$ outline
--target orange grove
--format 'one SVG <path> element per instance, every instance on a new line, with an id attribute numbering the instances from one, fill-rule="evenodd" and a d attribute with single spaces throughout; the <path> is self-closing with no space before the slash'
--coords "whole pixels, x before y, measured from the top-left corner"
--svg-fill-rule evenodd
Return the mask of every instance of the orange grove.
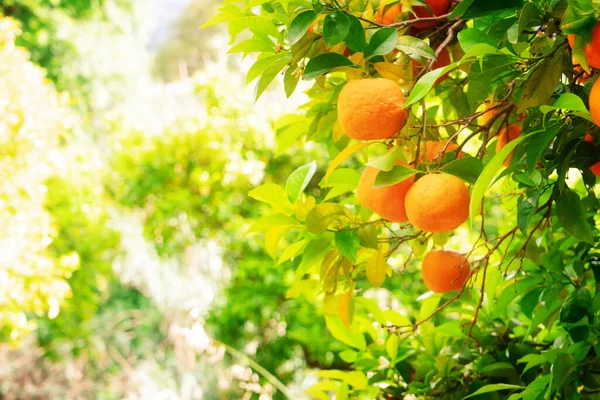
<path id="1" fill-rule="evenodd" d="M 402 11 L 401 3 L 397 3 L 390 6 L 384 11 L 384 6 L 378 9 L 374 16 L 374 21 L 381 25 L 390 25 L 396 23 L 396 18 Z"/>
<path id="2" fill-rule="evenodd" d="M 584 52 L 588 65 L 594 68 L 600 68 L 600 21 L 592 31 L 592 35 L 591 42 L 586 44 L 585 50 Z M 572 49 L 574 49 L 575 43 L 575 34 L 568 34 L 568 40 L 570 45 Z"/>
<path id="3" fill-rule="evenodd" d="M 414 182 L 414 176 L 409 177 L 401 182 L 388 186 L 377 188 L 373 187 L 377 176 L 380 171 L 374 167 L 367 166 L 360 178 L 357 189 L 357 198 L 360 204 L 381 216 L 381 217 L 390 221 L 402 223 L 408 221 L 405 208 L 405 200 L 406 194 Z M 410 167 L 406 163 L 398 162 L 395 164 Z"/>
<path id="4" fill-rule="evenodd" d="M 596 125 L 600 126 L 600 80 L 597 80 L 594 84 L 590 93 L 589 100 L 589 105 L 590 111 L 592 118 Z"/>
<path id="5" fill-rule="evenodd" d="M 451 0 L 425 0 L 425 4 L 432 10 L 430 11 L 424 6 L 417 6 L 413 7 L 413 11 L 414 15 L 410 19 L 433 17 L 434 16 L 440 16 L 445 14 L 449 11 L 451 4 Z M 424 29 L 431 28 L 437 25 L 440 21 L 423 21 L 412 24 L 413 27 L 419 29 Z M 433 10 L 433 15 L 431 12 Z"/>
<path id="6" fill-rule="evenodd" d="M 422 278 L 427 288 L 436 293 L 444 293 L 462 288 L 470 275 L 470 266 L 468 260 L 461 254 L 457 252 L 448 250 L 433 250 L 425 255 L 422 264 L 421 272 Z"/>
<path id="7" fill-rule="evenodd" d="M 452 175 L 444 174 L 428 174 L 415 182 L 406 195 L 405 204 L 408 219 L 415 228 L 428 232 L 437 233 L 449 232 L 457 228 L 468 219 L 469 211 L 470 194 L 465 184 L 458 178 Z"/>
<path id="8" fill-rule="evenodd" d="M 496 145 L 496 152 L 498 152 L 509 142 L 519 137 L 522 131 L 522 126 L 517 124 L 512 124 L 507 127 L 501 129 L 498 135 L 498 139 Z M 504 162 L 504 165 L 507 166 L 509 165 L 512 158 L 513 152 L 507 158 Z"/>
<path id="9" fill-rule="evenodd" d="M 352 80 L 345 85 L 340 93 L 338 101 L 338 118 L 341 126 L 345 133 L 352 138 L 360 140 L 372 140 L 383 139 L 393 136 L 403 128 L 407 119 L 407 111 L 402 108 L 405 102 L 405 98 L 399 85 L 391 80 L 380 78 L 364 79 Z"/>

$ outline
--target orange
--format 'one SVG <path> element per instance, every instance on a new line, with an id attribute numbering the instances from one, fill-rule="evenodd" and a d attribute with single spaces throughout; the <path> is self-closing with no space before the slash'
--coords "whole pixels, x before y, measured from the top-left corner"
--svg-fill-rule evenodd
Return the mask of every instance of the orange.
<path id="1" fill-rule="evenodd" d="M 521 135 L 522 129 L 521 125 L 513 124 L 501 129 L 498 135 L 498 139 L 496 145 L 496 152 L 498 152 L 509 142 L 515 139 Z M 510 164 L 510 161 L 514 152 L 507 157 L 508 158 L 504 161 L 504 165 L 507 166 Z"/>
<path id="2" fill-rule="evenodd" d="M 487 103 L 485 107 L 486 112 L 479 117 L 480 122 L 481 126 L 486 124 L 491 120 L 493 116 L 497 114 L 499 109 L 497 108 L 488 110 L 496 104 L 491 103 Z"/>
<path id="3" fill-rule="evenodd" d="M 586 134 L 584 137 L 584 141 L 591 144 L 594 144 L 594 138 L 591 134 L 587 133 Z"/>
<path id="4" fill-rule="evenodd" d="M 600 78 L 594 84 L 590 93 L 589 100 L 589 106 L 593 121 L 600 127 Z"/>
<path id="5" fill-rule="evenodd" d="M 586 44 L 585 50 L 584 52 L 589 66 L 596 68 L 600 68 L 600 21 L 592 31 L 592 38 L 591 42 Z M 572 49 L 575 45 L 575 34 L 568 34 L 568 41 Z"/>
<path id="6" fill-rule="evenodd" d="M 445 153 L 456 151 L 458 147 L 458 145 L 454 143 L 449 143 L 446 148 L 446 141 L 428 141 L 425 145 L 425 149 L 424 153 L 419 157 L 421 161 L 441 161 Z M 457 158 L 464 158 L 464 152 L 460 151 Z M 444 146 L 445 148 L 444 154 L 440 154 L 444 150 Z"/>
<path id="7" fill-rule="evenodd" d="M 435 70 L 436 69 L 445 67 L 451 63 L 450 56 L 448 50 L 444 48 L 433 64 L 431 70 Z M 416 77 L 422 68 L 416 61 L 412 60 L 413 79 L 416 79 Z M 449 71 L 436 80 L 436 85 L 448 78 Z"/>
<path id="8" fill-rule="evenodd" d="M 597 176 L 600 176 L 600 162 L 597 162 L 589 168 L 592 173 Z"/>
<path id="9" fill-rule="evenodd" d="M 397 3 L 388 7 L 384 13 L 384 8 L 379 8 L 377 12 L 375 13 L 374 18 L 375 22 L 381 25 L 390 25 L 396 23 L 396 18 L 402 11 L 401 3 Z"/>
<path id="10" fill-rule="evenodd" d="M 425 255 L 422 264 L 421 272 L 422 278 L 427 288 L 436 293 L 444 293 L 462 288 L 470 275 L 470 266 L 468 260 L 461 254 L 455 251 L 443 250 L 434 250 Z"/>
<path id="11" fill-rule="evenodd" d="M 414 16 L 411 17 L 411 19 L 431 17 L 436 16 L 440 16 L 445 14 L 449 11 L 451 4 L 451 0 L 425 0 L 425 4 L 433 11 L 433 15 L 425 6 L 417 6 L 413 7 Z M 425 21 L 423 22 L 419 22 L 412 24 L 413 27 L 419 29 L 425 29 L 430 28 L 435 26 L 440 22 L 433 21 L 429 22 Z"/>
<path id="12" fill-rule="evenodd" d="M 360 140 L 372 140 L 383 139 L 393 136 L 403 128 L 407 119 L 407 111 L 402 108 L 405 102 L 405 98 L 399 85 L 391 80 L 380 78 L 364 79 L 352 80 L 345 85 L 340 93 L 338 101 L 338 118 L 341 126 L 345 133 L 352 138 Z"/>
<path id="13" fill-rule="evenodd" d="M 469 213 L 470 194 L 465 184 L 458 178 L 452 175 L 444 174 L 429 174 L 416 181 L 407 193 L 405 201 L 406 212 L 408 219 L 415 228 L 428 232 L 438 233 L 453 231 L 468 219 Z"/>
<path id="14" fill-rule="evenodd" d="M 360 204 L 378 214 L 385 219 L 394 222 L 404 222 L 408 221 L 405 208 L 405 200 L 406 194 L 414 182 L 414 176 L 409 177 L 403 181 L 393 185 L 379 188 L 374 187 L 376 176 L 380 171 L 374 167 L 367 166 L 360 178 L 357 189 L 357 198 Z M 410 166 L 400 161 L 395 164 L 408 167 Z"/>

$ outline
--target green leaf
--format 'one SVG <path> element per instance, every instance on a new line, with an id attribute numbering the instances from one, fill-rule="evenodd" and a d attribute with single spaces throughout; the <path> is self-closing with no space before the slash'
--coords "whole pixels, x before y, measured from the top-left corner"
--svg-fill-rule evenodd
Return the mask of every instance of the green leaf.
<path id="1" fill-rule="evenodd" d="M 271 258 L 275 259 L 278 246 L 278 244 L 284 235 L 291 229 L 295 227 L 295 225 L 285 225 L 281 226 L 278 226 L 271 228 L 266 232 L 265 237 L 265 249 Z"/>
<path id="2" fill-rule="evenodd" d="M 527 197 L 520 201 L 517 208 L 517 223 L 519 228 L 523 235 L 527 235 L 527 229 L 531 218 L 534 214 L 538 206 L 540 194 L 539 190 L 531 190 L 527 192 Z"/>
<path id="3" fill-rule="evenodd" d="M 302 250 L 306 247 L 307 242 L 305 239 L 300 241 L 292 244 L 287 247 L 282 251 L 280 256 L 277 261 L 277 266 L 299 255 Z"/>
<path id="4" fill-rule="evenodd" d="M 311 24 L 316 19 L 318 15 L 315 11 L 311 10 L 305 10 L 296 15 L 291 21 L 289 26 L 288 33 L 288 39 L 290 46 L 298 42 L 307 31 Z"/>
<path id="5" fill-rule="evenodd" d="M 546 102 L 551 97 L 559 83 L 563 72 L 563 65 L 565 54 L 569 54 L 562 51 L 557 51 L 551 58 L 541 62 L 528 77 L 523 90 L 523 94 L 517 112 L 520 113 L 529 108 L 538 106 Z"/>
<path id="6" fill-rule="evenodd" d="M 409 95 L 403 107 L 406 108 L 415 103 L 421 100 L 433 87 L 436 82 L 441 76 L 450 71 L 454 69 L 458 64 L 456 63 L 452 63 L 443 68 L 439 68 L 429 72 L 420 78 L 418 82 L 414 86 Z"/>
<path id="7" fill-rule="evenodd" d="M 289 62 L 289 58 L 285 58 L 285 59 L 277 61 L 266 69 L 261 76 L 256 86 L 255 94 L 254 99 L 255 103 L 259 98 L 267 87 Z"/>
<path id="8" fill-rule="evenodd" d="M 238 53 L 239 52 L 247 54 L 253 52 L 275 52 L 275 45 L 272 41 L 259 37 L 255 37 L 255 38 L 247 40 L 242 41 L 233 46 L 228 52 L 228 54 Z"/>
<path id="9" fill-rule="evenodd" d="M 346 214 L 346 210 L 341 204 L 328 203 L 324 203 L 315 206 L 309 213 L 307 216 L 306 223 L 307 230 L 312 233 L 319 234 L 326 231 L 330 224 Z"/>
<path id="10" fill-rule="evenodd" d="M 367 261 L 366 268 L 366 275 L 368 280 L 372 285 L 377 286 L 381 286 L 385 280 L 386 276 L 387 268 L 387 264 L 383 255 L 380 251 L 376 251 L 371 255 Z"/>
<path id="11" fill-rule="evenodd" d="M 371 37 L 366 49 L 365 48 L 364 55 L 365 59 L 368 59 L 378 55 L 385 55 L 393 51 L 396 47 L 398 40 L 398 34 L 396 28 L 381 28 L 376 31 Z"/>
<path id="12" fill-rule="evenodd" d="M 483 367 L 479 372 L 482 374 L 489 377 L 502 377 L 510 379 L 517 379 L 517 373 L 515 367 L 511 364 L 507 362 L 496 362 Z"/>
<path id="13" fill-rule="evenodd" d="M 262 74 L 272 65 L 283 59 L 287 55 L 283 54 L 278 54 L 276 55 L 268 56 L 260 58 L 249 68 L 246 78 L 246 85 L 252 81 Z"/>
<path id="14" fill-rule="evenodd" d="M 393 168 L 397 161 L 399 156 L 399 150 L 396 146 L 387 151 L 383 154 L 369 161 L 366 165 L 377 169 L 381 171 L 389 171 Z"/>
<path id="15" fill-rule="evenodd" d="M 440 168 L 442 172 L 453 175 L 468 183 L 474 184 L 479 176 L 483 170 L 483 165 L 479 159 L 472 157 L 464 157 L 452 161 L 446 164 Z"/>
<path id="16" fill-rule="evenodd" d="M 502 11 L 521 8 L 523 4 L 523 0 L 506 0 L 500 1 L 478 0 L 469 0 L 462 3 L 466 3 L 457 13 L 456 9 L 452 14 L 450 18 L 459 16 L 463 19 L 473 19 L 482 17 Z"/>
<path id="17" fill-rule="evenodd" d="M 201 26 L 202 29 L 210 27 L 221 23 L 228 22 L 241 18 L 246 17 L 246 15 L 241 9 L 234 5 L 228 5 L 220 8 L 219 13 L 214 16 L 207 22 Z"/>
<path id="18" fill-rule="evenodd" d="M 519 362 L 517 363 L 527 363 L 526 367 L 524 368 L 523 373 L 524 373 L 530 369 L 539 365 L 545 364 L 546 363 L 546 359 L 541 355 L 537 354 L 528 354 L 517 361 Z"/>
<path id="19" fill-rule="evenodd" d="M 351 330 L 346 327 L 340 318 L 336 317 L 332 317 L 326 316 L 326 325 L 328 329 L 334 338 L 350 346 L 359 350 L 365 350 L 366 344 L 364 337 L 356 327 L 353 323 L 352 330 Z"/>
<path id="20" fill-rule="evenodd" d="M 458 33 L 458 37 L 459 43 L 461 47 L 465 53 L 478 44 L 483 43 L 487 44 L 493 47 L 498 46 L 494 39 L 481 30 L 474 28 L 469 28 L 463 30 Z"/>
<path id="21" fill-rule="evenodd" d="M 419 62 L 423 62 L 424 59 L 428 59 L 430 60 L 436 58 L 435 53 L 428 44 L 424 41 L 418 38 L 411 36 L 400 36 L 397 40 L 396 48 L 411 58 Z"/>
<path id="22" fill-rule="evenodd" d="M 569 295 L 563 305 L 560 311 L 560 323 L 575 323 L 586 317 L 591 317 L 592 313 L 592 299 L 588 290 L 584 288 L 580 288 Z"/>
<path id="23" fill-rule="evenodd" d="M 351 23 L 349 17 L 343 13 L 338 11 L 333 14 L 330 14 L 325 17 L 323 27 L 323 36 L 327 47 L 331 47 L 343 41 L 347 36 L 350 30 Z"/>
<path id="24" fill-rule="evenodd" d="M 345 40 L 347 47 L 354 52 L 362 52 L 366 49 L 367 45 L 365 34 L 365 31 L 361 24 L 360 20 L 355 16 L 351 14 L 346 14 L 350 21 L 350 26 L 348 34 Z"/>
<path id="25" fill-rule="evenodd" d="M 561 392 L 566 383 L 576 378 L 572 374 L 573 370 L 577 367 L 576 361 L 572 354 L 565 353 L 561 353 L 557 358 L 556 362 L 552 366 L 552 374 L 554 382 L 555 387 Z"/>
<path id="26" fill-rule="evenodd" d="M 378 173 L 375 182 L 374 187 L 376 188 L 388 186 L 401 182 L 407 178 L 421 172 L 415 169 L 410 168 L 399 165 L 395 165 L 391 171 L 382 171 Z"/>
<path id="27" fill-rule="evenodd" d="M 487 190 L 506 159 L 512 152 L 517 145 L 530 135 L 523 135 L 506 144 L 490 161 L 481 173 L 474 186 L 471 195 L 471 199 L 469 208 L 471 221 L 472 219 L 481 212 L 481 203 Z"/>
<path id="28" fill-rule="evenodd" d="M 572 111 L 574 115 L 578 116 L 587 120 L 593 123 L 593 120 L 582 99 L 578 96 L 574 94 L 570 93 L 563 93 L 560 97 L 552 106 L 544 105 L 540 106 L 540 111 L 545 114 L 558 109 Z"/>
<path id="29" fill-rule="evenodd" d="M 299 80 L 298 76 L 294 74 L 294 71 L 297 66 L 294 64 L 287 68 L 284 74 L 284 90 L 288 99 L 292 95 L 297 85 Z"/>
<path id="30" fill-rule="evenodd" d="M 557 218 L 565 230 L 576 238 L 590 244 L 594 244 L 594 236 L 590 224 L 585 215 L 585 211 L 578 194 L 570 189 L 566 189 L 563 193 L 560 194 L 556 200 L 556 206 Z"/>
<path id="31" fill-rule="evenodd" d="M 306 66 L 304 73 L 304 79 L 309 80 L 314 79 L 329 72 L 334 69 L 340 67 L 356 67 L 354 63 L 347 58 L 340 54 L 334 53 L 326 53 L 317 56 L 311 59 Z"/>
<path id="32" fill-rule="evenodd" d="M 518 385 L 504 384 L 491 384 L 482 387 L 475 392 L 463 398 L 464 399 L 478 395 L 505 390 L 521 390 L 526 388 Z"/>
<path id="33" fill-rule="evenodd" d="M 538 161 L 551 142 L 556 136 L 562 127 L 559 125 L 554 125 L 549 127 L 544 131 L 537 131 L 532 134 L 532 139 L 527 148 L 527 153 L 526 157 L 528 166 L 528 170 L 530 174 L 534 172 Z"/>
<path id="34" fill-rule="evenodd" d="M 294 204 L 300 195 L 305 189 L 314 175 L 317 170 L 317 166 L 316 161 L 307 164 L 300 167 L 290 174 L 286 182 L 285 189 L 288 197 L 292 204 Z"/>
<path id="35" fill-rule="evenodd" d="M 355 231 L 348 230 L 344 230 L 336 233 L 335 238 L 335 245 L 339 251 L 341 255 L 350 260 L 356 263 L 356 256 L 358 251 L 360 247 L 360 239 L 358 235 Z"/>
<path id="36" fill-rule="evenodd" d="M 274 207 L 278 211 L 286 215 L 290 215 L 294 213 L 294 207 L 290 202 L 283 188 L 275 184 L 265 184 L 250 191 L 248 195 L 256 200 L 266 203 Z"/>
<path id="37" fill-rule="evenodd" d="M 526 2 L 521 10 L 519 18 L 518 31 L 520 33 L 527 28 L 542 25 L 542 13 L 534 2 Z"/>

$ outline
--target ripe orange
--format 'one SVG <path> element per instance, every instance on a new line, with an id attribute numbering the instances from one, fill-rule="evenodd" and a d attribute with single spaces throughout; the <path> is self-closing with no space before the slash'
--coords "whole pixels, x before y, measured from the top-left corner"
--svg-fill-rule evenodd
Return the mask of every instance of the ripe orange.
<path id="1" fill-rule="evenodd" d="M 498 113 L 498 108 L 497 108 L 490 110 L 489 109 L 495 105 L 492 103 L 487 103 L 485 107 L 486 112 L 479 117 L 479 121 L 481 125 L 485 125 L 486 124 L 490 121 L 492 117 Z"/>
<path id="2" fill-rule="evenodd" d="M 374 21 L 379 24 L 384 25 L 390 25 L 396 23 L 396 17 L 402 12 L 402 8 L 400 3 L 399 3 L 388 6 L 384 13 L 384 8 L 382 7 L 378 9 L 374 16 Z"/>
<path id="3" fill-rule="evenodd" d="M 413 12 L 415 15 L 411 17 L 411 19 L 431 17 L 436 16 L 440 16 L 447 13 L 449 11 L 451 4 L 451 0 L 424 0 L 425 4 L 433 11 L 433 15 L 425 6 L 417 6 L 413 7 Z M 439 22 L 434 21 L 430 22 L 425 21 L 423 22 L 419 22 L 412 24 L 413 27 L 419 29 L 425 29 L 430 28 L 436 26 Z"/>
<path id="4" fill-rule="evenodd" d="M 458 147 L 458 145 L 454 143 L 449 143 L 446 148 L 446 141 L 427 141 L 425 147 L 424 153 L 419 157 L 420 161 L 441 161 L 445 153 L 456 151 Z M 459 153 L 457 158 L 462 158 L 466 155 L 461 151 Z M 444 150 L 444 146 L 445 148 L 444 154 L 440 154 Z"/>
<path id="5" fill-rule="evenodd" d="M 509 142 L 515 139 L 521 135 L 522 129 L 521 125 L 513 124 L 501 129 L 498 135 L 498 139 L 496 145 L 496 152 L 498 152 Z M 504 166 L 508 166 L 512 157 L 513 153 L 511 153 L 504 162 Z"/>
<path id="6" fill-rule="evenodd" d="M 450 56 L 449 52 L 448 52 L 447 48 L 444 48 L 433 64 L 431 70 L 435 70 L 436 69 L 445 67 L 451 63 Z M 416 77 L 422 68 L 423 67 L 414 60 L 412 60 L 413 79 L 416 79 Z M 436 80 L 436 85 L 448 78 L 449 71 Z"/>
<path id="7" fill-rule="evenodd" d="M 592 173 L 597 176 L 600 176 L 600 162 L 597 162 L 589 168 Z"/>
<path id="8" fill-rule="evenodd" d="M 391 80 L 380 78 L 364 79 L 353 80 L 347 83 L 340 93 L 338 101 L 338 118 L 341 126 L 347 135 L 357 140 L 371 140 L 384 139 L 392 136 L 399 132 L 406 123 L 407 111 L 402 108 L 405 102 L 405 98 L 399 85 Z"/>
<path id="9" fill-rule="evenodd" d="M 596 125 L 600 126 L 600 80 L 597 80 L 594 84 L 590 93 L 589 100 L 589 105 L 590 111 L 592 118 Z"/>
<path id="10" fill-rule="evenodd" d="M 452 175 L 444 174 L 428 174 L 415 182 L 406 195 L 405 204 L 408 219 L 415 228 L 428 232 L 438 233 L 453 231 L 468 219 L 469 213 L 470 194 L 465 184 L 458 178 Z"/>
<path id="11" fill-rule="evenodd" d="M 444 293 L 455 290 L 461 289 L 464 285 L 470 274 L 470 266 L 468 260 L 461 254 L 455 251 L 443 250 L 434 250 L 425 255 L 422 264 L 421 272 L 422 278 L 427 288 L 436 293 Z"/>
<path id="12" fill-rule="evenodd" d="M 591 144 L 594 144 L 594 138 L 590 133 L 586 133 L 586 135 L 584 137 L 584 141 Z"/>
<path id="13" fill-rule="evenodd" d="M 404 222 L 408 221 L 405 208 L 405 200 L 406 194 L 414 182 L 414 176 L 409 177 L 403 181 L 393 185 L 379 188 L 374 187 L 376 176 L 380 171 L 373 167 L 367 166 L 360 178 L 357 189 L 357 199 L 363 206 L 378 214 L 385 219 L 394 222 Z M 410 166 L 400 161 L 395 164 L 408 167 Z"/>
<path id="14" fill-rule="evenodd" d="M 588 65 L 594 68 L 600 68 L 600 21 L 592 31 L 592 38 L 591 42 L 586 45 L 584 53 L 588 63 Z M 568 41 L 572 49 L 575 45 L 575 34 L 568 34 Z"/>

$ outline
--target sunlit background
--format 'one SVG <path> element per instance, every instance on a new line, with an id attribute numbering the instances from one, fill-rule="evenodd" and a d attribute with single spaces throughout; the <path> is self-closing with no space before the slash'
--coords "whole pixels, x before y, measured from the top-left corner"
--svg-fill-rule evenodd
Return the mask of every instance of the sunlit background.
<path id="1" fill-rule="evenodd" d="M 1 168 L 0 203 L 0 399 L 271 399 L 277 386 L 291 398 L 302 398 L 302 389 L 315 382 L 309 368 L 336 363 L 321 339 L 325 328 L 309 318 L 315 313 L 310 303 L 300 300 L 282 302 L 292 277 L 277 268 L 250 234 L 245 217 L 258 216 L 257 204 L 249 201 L 246 193 L 261 182 L 276 180 L 303 163 L 319 157 L 316 149 L 307 148 L 302 154 L 288 152 L 267 165 L 276 152 L 272 129 L 277 117 L 294 110 L 302 99 L 301 93 L 285 101 L 282 89 L 268 92 L 254 105 L 253 85 L 246 85 L 245 73 L 253 60 L 227 54 L 229 36 L 222 28 L 199 29 L 218 7 L 215 0 L 94 0 L 53 1 L 2 0 L 0 8 L 0 110 Z"/>

